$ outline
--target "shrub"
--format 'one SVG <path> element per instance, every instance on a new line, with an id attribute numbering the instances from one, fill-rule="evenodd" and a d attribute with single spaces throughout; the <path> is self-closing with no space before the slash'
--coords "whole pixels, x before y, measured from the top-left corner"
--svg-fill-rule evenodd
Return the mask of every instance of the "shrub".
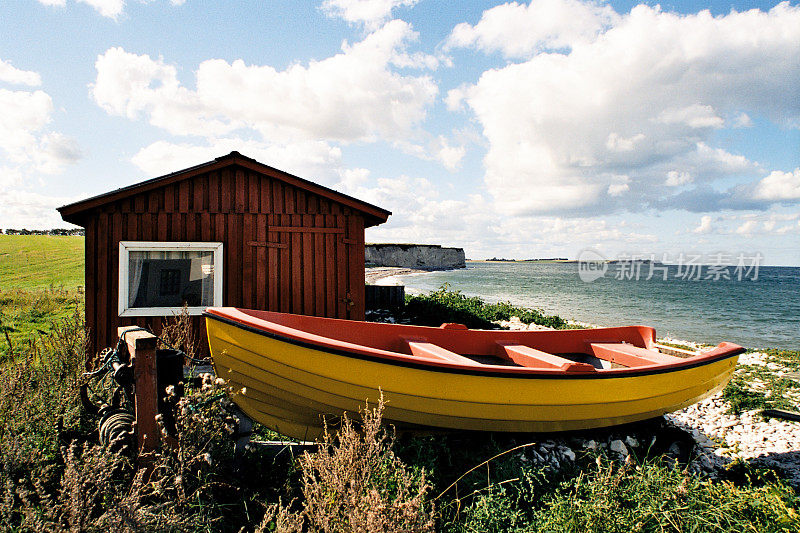
<path id="1" fill-rule="evenodd" d="M 492 303 L 487 303 L 478 297 L 469 297 L 457 290 L 450 290 L 449 284 L 445 284 L 437 290 L 426 294 L 406 297 L 405 313 L 413 323 L 421 325 L 438 326 L 446 322 L 452 322 L 461 323 L 471 328 L 494 329 L 498 327 L 495 321 L 508 320 L 513 316 L 517 316 L 521 321 L 527 324 L 533 323 L 554 328 L 563 328 L 567 325 L 565 320 L 555 315 L 545 315 L 540 310 L 517 307 L 508 302 Z"/>

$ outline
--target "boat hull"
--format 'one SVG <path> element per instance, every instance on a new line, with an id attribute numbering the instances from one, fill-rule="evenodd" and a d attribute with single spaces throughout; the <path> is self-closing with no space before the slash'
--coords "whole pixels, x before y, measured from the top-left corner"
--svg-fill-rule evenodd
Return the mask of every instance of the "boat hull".
<path id="1" fill-rule="evenodd" d="M 738 359 L 737 355 L 697 364 L 630 374 L 597 373 L 587 374 L 507 374 L 390 364 L 364 357 L 350 357 L 325 348 L 285 340 L 208 315 L 206 325 L 216 374 L 229 383 L 236 403 L 251 418 L 284 435 L 303 440 L 313 440 L 321 435 L 324 416 L 334 420 L 344 412 L 355 413 L 368 402 L 375 403 L 382 393 L 385 401 L 384 420 L 402 429 L 437 428 L 441 429 L 522 432 L 545 432 L 574 430 L 608 426 L 644 420 L 683 408 L 719 391 L 731 377 Z"/>

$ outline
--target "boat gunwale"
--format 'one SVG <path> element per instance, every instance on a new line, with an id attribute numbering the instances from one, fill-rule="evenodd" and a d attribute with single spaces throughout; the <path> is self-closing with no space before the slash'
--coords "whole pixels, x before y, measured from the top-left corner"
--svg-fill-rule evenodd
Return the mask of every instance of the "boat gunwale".
<path id="1" fill-rule="evenodd" d="M 235 327 L 285 343 L 332 354 L 376 363 L 407 367 L 430 371 L 491 377 L 541 379 L 605 379 L 622 378 L 676 372 L 714 363 L 737 356 L 746 351 L 743 347 L 730 343 L 723 342 L 709 352 L 679 362 L 635 367 L 605 369 L 594 372 L 565 372 L 559 369 L 541 369 L 529 367 L 517 367 L 494 365 L 468 366 L 450 362 L 424 359 L 397 352 L 392 352 L 362 345 L 352 345 L 359 348 L 361 352 L 299 338 L 310 334 L 301 330 L 249 315 L 249 320 L 265 324 L 261 328 L 219 313 L 225 308 L 210 308 L 203 312 L 203 316 Z M 266 329 L 270 324 L 297 333 L 297 338 Z M 345 342 L 334 338 L 319 336 L 332 344 Z M 229 308 L 242 313 L 239 308 Z M 308 317 L 317 319 L 322 317 Z"/>

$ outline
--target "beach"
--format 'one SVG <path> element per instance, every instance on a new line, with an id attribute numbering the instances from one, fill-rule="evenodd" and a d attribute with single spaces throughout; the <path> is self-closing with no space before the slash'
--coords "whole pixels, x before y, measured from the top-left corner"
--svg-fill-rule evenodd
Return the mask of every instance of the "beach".
<path id="1" fill-rule="evenodd" d="M 421 274 L 429 272 L 427 271 L 402 267 L 365 267 L 365 280 L 366 284 L 385 285 L 393 285 L 402 284 L 398 276 L 406 276 L 414 274 Z"/>

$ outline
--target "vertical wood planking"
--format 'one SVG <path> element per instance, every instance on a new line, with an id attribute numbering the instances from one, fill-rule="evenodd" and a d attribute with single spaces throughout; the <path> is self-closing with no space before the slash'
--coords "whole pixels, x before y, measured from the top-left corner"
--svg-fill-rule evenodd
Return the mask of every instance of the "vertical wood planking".
<path id="1" fill-rule="evenodd" d="M 256 297 L 255 302 L 258 309 L 267 309 L 267 277 L 268 271 L 267 252 L 268 248 L 264 246 L 258 246 L 255 251 L 256 258 L 255 261 L 255 288 Z M 267 215 L 263 214 L 258 214 L 256 218 L 256 229 L 255 240 L 259 242 L 263 242 L 267 241 Z"/>
<path id="2" fill-rule="evenodd" d="M 272 186 L 272 192 L 271 196 L 272 206 L 272 213 L 276 214 L 280 214 L 284 213 L 283 207 L 285 201 L 281 182 L 278 180 L 271 180 Z"/>
<path id="3" fill-rule="evenodd" d="M 280 243 L 287 246 L 279 249 L 280 261 L 280 296 L 279 301 L 280 311 L 285 312 L 292 312 L 292 284 L 291 286 L 292 274 L 291 249 L 290 250 L 291 236 L 288 232 L 279 232 Z M 291 215 L 279 215 L 280 225 L 286 225 L 290 224 Z"/>
<path id="4" fill-rule="evenodd" d="M 303 237 L 301 233 L 297 232 L 290 232 L 291 267 L 292 305 L 292 312 L 302 314 L 303 312 L 303 263 L 303 251 L 302 247 L 303 241 Z M 302 226 L 302 219 L 301 215 L 291 215 L 289 225 L 292 226 Z"/>
<path id="5" fill-rule="evenodd" d="M 237 213 L 242 213 L 246 211 L 246 196 L 247 192 L 246 177 L 243 169 L 236 169 L 235 173 L 234 192 L 235 204 L 234 211 Z"/>
<path id="6" fill-rule="evenodd" d="M 259 205 L 260 197 L 258 187 L 259 178 L 254 172 L 247 172 L 248 184 L 248 212 L 252 214 L 257 214 L 259 211 Z"/>
<path id="7" fill-rule="evenodd" d="M 230 286 L 230 278 L 228 275 L 228 256 L 230 253 L 229 244 L 226 238 L 226 215 L 222 213 L 218 213 L 214 215 L 214 240 L 223 243 L 223 273 L 215 272 L 215 276 L 223 276 L 223 298 L 222 302 L 224 306 L 228 306 L 232 305 L 229 300 Z"/>
<path id="8" fill-rule="evenodd" d="M 314 248 L 313 256 L 314 258 L 314 284 L 313 288 L 314 300 L 314 307 L 312 314 L 319 316 L 326 316 L 326 311 L 325 302 L 326 298 L 325 275 L 325 270 L 326 260 L 324 252 L 324 241 L 325 235 L 320 233 L 313 234 Z M 313 224 L 316 227 L 324 227 L 324 216 L 319 214 L 311 215 L 314 219 Z"/>
<path id="9" fill-rule="evenodd" d="M 178 188 L 178 209 L 181 213 L 185 213 L 189 211 L 189 180 L 184 180 L 179 183 Z"/>
<path id="10" fill-rule="evenodd" d="M 232 212 L 232 205 L 233 181 L 230 169 L 221 170 L 220 183 L 220 188 L 221 186 L 220 195 L 221 200 L 220 211 L 223 213 L 227 214 Z"/>
<path id="11" fill-rule="evenodd" d="M 301 233 L 302 253 L 303 258 L 302 277 L 303 305 L 303 313 L 309 315 L 314 314 L 314 247 L 314 236 L 311 232 Z M 314 220 L 313 215 L 299 215 L 302 220 L 302 226 L 305 228 L 312 228 Z"/>
<path id="12" fill-rule="evenodd" d="M 337 315 L 336 263 L 336 235 L 328 232 L 325 236 L 325 307 L 326 309 L 325 316 L 330 317 L 336 317 Z M 323 215 L 326 221 L 325 226 L 328 227 L 335 225 L 335 217 L 332 215 Z"/>
<path id="13" fill-rule="evenodd" d="M 346 304 L 346 300 L 348 292 L 348 274 L 347 251 L 342 234 L 336 234 L 336 285 L 337 289 L 336 294 L 336 304 L 337 312 L 336 316 L 339 318 L 347 318 L 348 314 L 348 308 Z M 344 217 L 341 215 L 335 215 L 336 227 L 344 227 Z"/>
<path id="14" fill-rule="evenodd" d="M 271 184 L 272 180 L 261 176 L 258 181 L 260 194 L 260 213 L 264 214 L 268 214 L 272 212 L 271 201 Z"/>
<path id="15" fill-rule="evenodd" d="M 208 186 L 208 213 L 216 213 L 220 211 L 219 198 L 220 191 L 219 172 L 214 172 L 209 175 Z"/>
<path id="16" fill-rule="evenodd" d="M 110 312 L 109 317 L 114 320 L 109 324 L 109 332 L 114 332 L 120 320 L 118 309 L 119 299 L 119 243 L 123 238 L 123 215 L 120 211 L 115 211 L 110 214 L 109 243 L 109 258 L 107 267 L 109 271 L 108 305 Z"/>
<path id="17" fill-rule="evenodd" d="M 96 251 L 98 268 L 97 269 L 97 278 L 98 292 L 95 297 L 97 302 L 97 307 L 96 311 L 98 319 L 96 325 L 97 334 L 99 343 L 96 347 L 97 350 L 104 348 L 108 338 L 109 311 L 108 306 L 108 292 L 113 289 L 109 286 L 108 273 L 109 269 L 108 260 L 109 233 L 108 232 L 108 215 L 103 212 L 98 212 L 98 216 L 97 247 Z"/>
<path id="18" fill-rule="evenodd" d="M 168 235 L 169 227 L 168 218 L 168 214 L 165 212 L 160 212 L 157 216 L 157 227 L 158 241 L 169 241 Z"/>
<path id="19" fill-rule="evenodd" d="M 96 249 L 97 230 L 95 217 L 88 217 L 85 229 L 85 278 L 84 282 L 85 296 L 85 307 L 86 325 L 89 330 L 89 356 L 93 359 L 97 351 L 98 342 L 97 327 L 98 321 L 96 311 L 97 306 L 96 301 L 98 295 Z"/>
<path id="20" fill-rule="evenodd" d="M 211 216 L 209 212 L 204 212 L 200 214 L 200 240 L 204 242 L 212 242 L 212 231 Z"/>
<path id="21" fill-rule="evenodd" d="M 254 247 L 249 245 L 248 242 L 255 240 L 254 225 L 254 215 L 248 213 L 241 215 L 243 219 L 243 224 L 241 248 L 241 252 L 243 265 L 242 276 L 240 280 L 243 290 L 242 301 L 242 305 L 247 308 L 253 308 L 254 304 L 253 300 L 255 287 L 253 272 L 253 265 Z"/>
<path id="22" fill-rule="evenodd" d="M 270 248 L 267 250 L 268 258 L 268 305 L 267 309 L 276 310 L 280 310 L 279 300 L 280 296 L 279 287 L 280 278 L 281 274 L 279 266 L 279 248 Z M 280 236 L 275 232 L 267 231 L 267 239 L 271 242 L 278 242 Z M 266 216 L 268 225 L 276 225 L 275 215 L 271 214 Z"/>
<path id="23" fill-rule="evenodd" d="M 193 187 L 193 194 L 192 211 L 198 214 L 208 209 L 205 202 L 208 178 L 204 175 L 191 180 Z"/>
<path id="24" fill-rule="evenodd" d="M 181 215 L 183 230 L 185 233 L 185 239 L 181 239 L 189 242 L 193 242 L 197 241 L 196 236 L 196 225 L 195 220 L 200 215 L 196 213 L 188 213 L 184 214 L 182 213 Z"/>
<path id="25" fill-rule="evenodd" d="M 350 289 L 354 305 L 351 310 L 351 318 L 358 320 L 364 320 L 365 316 L 365 280 L 364 263 L 365 249 L 363 239 L 364 233 L 363 218 L 357 215 L 350 213 L 349 220 L 349 238 L 351 242 L 348 255 L 350 260 Z"/>
<path id="26" fill-rule="evenodd" d="M 241 233 L 240 216 L 236 214 L 232 213 L 227 215 L 228 229 L 227 234 L 228 244 L 226 278 L 229 280 L 228 305 L 240 307 L 242 304 L 242 286 L 240 279 L 242 270 L 241 251 Z"/>

